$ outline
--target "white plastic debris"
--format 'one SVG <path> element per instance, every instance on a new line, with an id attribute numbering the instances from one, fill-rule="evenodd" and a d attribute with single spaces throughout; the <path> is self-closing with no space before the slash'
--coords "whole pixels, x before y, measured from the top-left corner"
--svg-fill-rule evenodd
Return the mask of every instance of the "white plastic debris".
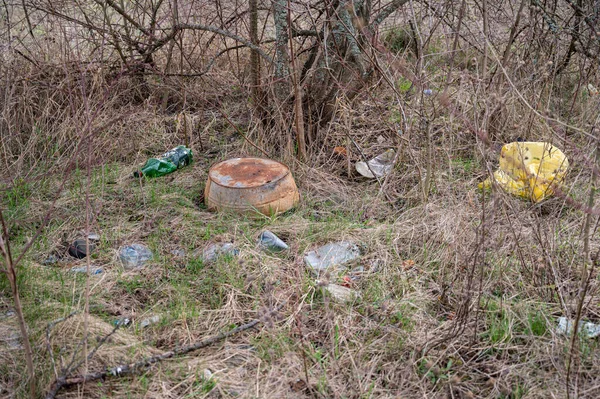
<path id="1" fill-rule="evenodd" d="M 216 261 L 219 257 L 227 255 L 238 256 L 240 252 L 234 245 L 233 243 L 228 243 L 218 244 L 214 243 L 207 246 L 202 252 L 201 257 L 204 262 L 212 262 Z M 199 251 L 195 251 L 195 256 L 199 256 Z"/>
<path id="2" fill-rule="evenodd" d="M 97 242 L 100 241 L 100 235 L 96 233 L 92 232 L 92 233 L 87 234 L 88 240 Z"/>
<path id="3" fill-rule="evenodd" d="M 144 245 L 138 244 L 133 244 L 128 246 L 123 247 L 119 252 L 119 257 L 125 269 L 133 269 L 142 267 L 147 261 L 152 259 L 153 255 L 150 249 Z"/>
<path id="4" fill-rule="evenodd" d="M 211 379 L 213 375 L 213 373 L 208 369 L 204 369 L 203 372 L 203 377 L 205 381 L 207 381 Z"/>
<path id="5" fill-rule="evenodd" d="M 589 338 L 595 338 L 600 336 L 600 325 L 589 322 L 579 321 L 578 326 L 579 334 L 582 334 Z M 559 317 L 557 329 L 557 333 L 562 334 L 571 335 L 573 331 L 574 320 L 569 320 L 565 317 Z"/>
<path id="6" fill-rule="evenodd" d="M 159 315 L 155 315 L 155 316 L 150 317 L 143 320 L 139 324 L 141 328 L 144 328 L 149 326 L 149 325 L 158 323 L 160 320 L 161 319 Z"/>
<path id="7" fill-rule="evenodd" d="M 113 325 L 123 327 L 125 327 L 131 324 L 131 320 L 129 318 L 125 317 L 126 318 L 120 318 L 113 321 Z"/>
<path id="8" fill-rule="evenodd" d="M 74 267 L 70 269 L 70 272 L 75 273 L 87 273 L 87 268 L 88 267 L 85 266 L 81 267 Z M 104 271 L 102 267 L 90 267 L 90 274 L 92 275 L 96 275 L 100 274 Z"/>
<path id="9" fill-rule="evenodd" d="M 16 350 L 23 349 L 23 346 L 21 342 L 21 335 L 19 331 L 16 330 L 12 332 L 7 336 L 3 337 L 2 339 L 6 344 L 7 348 L 11 350 Z"/>
<path id="10" fill-rule="evenodd" d="M 365 177 L 369 178 L 384 177 L 392 171 L 394 165 L 395 155 L 395 151 L 392 149 L 388 149 L 388 150 L 372 159 L 367 162 L 360 161 L 356 163 L 355 167 L 358 173 Z"/>
<path id="11" fill-rule="evenodd" d="M 321 272 L 333 267 L 343 265 L 359 257 L 360 255 L 360 250 L 356 244 L 346 241 L 339 241 L 341 242 L 330 243 L 321 247 L 314 251 L 309 252 L 305 255 L 304 260 L 307 266 L 311 268 L 317 275 Z"/>
<path id="12" fill-rule="evenodd" d="M 339 302 L 348 302 L 360 296 L 358 292 L 352 289 L 334 284 L 329 284 L 324 287 L 331 295 L 333 299 Z"/>

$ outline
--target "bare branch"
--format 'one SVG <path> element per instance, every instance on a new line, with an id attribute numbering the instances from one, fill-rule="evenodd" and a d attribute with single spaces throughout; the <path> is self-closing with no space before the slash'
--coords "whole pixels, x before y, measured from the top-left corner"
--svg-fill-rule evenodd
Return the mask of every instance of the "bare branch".
<path id="1" fill-rule="evenodd" d="M 382 22 L 398 9 L 410 0 L 394 0 L 374 18 L 370 26 L 372 30 L 376 29 Z"/>
<path id="2" fill-rule="evenodd" d="M 198 24 L 179 24 L 174 26 L 169 34 L 155 42 L 151 47 L 151 51 L 154 51 L 173 39 L 178 32 L 182 30 L 197 30 L 213 32 L 235 40 L 245 45 L 245 46 L 258 52 L 262 58 L 271 63 L 273 59 L 265 53 L 261 48 L 255 45 L 250 41 L 230 32 L 214 26 Z"/>
<path id="3" fill-rule="evenodd" d="M 0 223 L 2 230 L 0 233 L 0 250 L 6 266 L 6 276 L 9 281 L 20 331 L 25 351 L 25 358 L 28 372 L 30 393 L 30 397 L 33 399 L 36 397 L 36 384 L 35 371 L 33 361 L 33 356 L 26 323 L 20 298 L 19 288 L 17 280 L 16 264 L 13 260 L 10 247 L 8 230 L 1 208 L 0 211 Z"/>
<path id="4" fill-rule="evenodd" d="M 107 378 L 108 377 L 122 377 L 135 374 L 158 362 L 194 351 L 211 345 L 222 340 L 254 327 L 262 321 L 260 319 L 256 319 L 250 322 L 223 333 L 213 336 L 201 341 L 154 356 L 145 359 L 135 363 L 118 365 L 102 371 L 69 377 L 68 375 L 57 378 L 44 398 L 48 399 L 53 399 L 61 389 L 76 385 Z M 270 312 L 275 313 L 282 309 L 286 302 L 284 301 Z M 104 343 L 106 339 L 115 331 L 113 330 L 101 343 Z"/>
<path id="5" fill-rule="evenodd" d="M 106 0 L 102 1 L 98 0 L 94 0 L 98 5 L 102 6 L 106 3 L 136 28 L 147 36 L 151 36 L 151 32 L 146 29 L 137 22 L 118 5 L 111 0 Z"/>
<path id="6" fill-rule="evenodd" d="M 579 16 L 583 17 L 586 23 L 595 35 L 596 39 L 600 42 L 600 36 L 599 38 L 598 33 L 596 30 L 594 23 L 584 12 L 578 5 L 573 2 L 573 0 L 565 0 L 571 7 L 575 12 L 579 14 Z"/>

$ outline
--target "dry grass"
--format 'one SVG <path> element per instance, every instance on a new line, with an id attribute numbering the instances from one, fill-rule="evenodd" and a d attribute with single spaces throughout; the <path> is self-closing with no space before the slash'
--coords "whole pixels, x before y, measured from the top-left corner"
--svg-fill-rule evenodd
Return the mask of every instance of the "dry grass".
<path id="1" fill-rule="evenodd" d="M 182 397 L 187 395 L 227 397 L 302 397 L 314 395 L 346 397 L 419 397 L 499 397 L 546 397 L 549 392 L 564 393 L 565 338 L 553 335 L 555 316 L 563 314 L 557 292 L 564 292 L 571 307 L 578 274 L 572 267 L 579 243 L 580 215 L 562 208 L 556 198 L 539 209 L 496 192 L 483 203 L 474 178 L 463 179 L 464 170 L 436 175 L 436 191 L 427 204 L 408 202 L 396 211 L 377 195 L 377 184 L 350 180 L 322 169 L 299 165 L 295 172 L 303 193 L 303 204 L 293 213 L 272 219 L 257 220 L 207 213 L 195 203 L 210 160 L 199 156 L 196 164 L 169 177 L 146 182 L 144 186 L 126 178 L 129 166 L 104 172 L 117 183 L 94 186 L 94 206 L 98 208 L 95 227 L 104 237 L 93 263 L 104 267 L 105 273 L 92 278 L 90 330 L 91 343 L 111 330 L 111 320 L 128 316 L 135 322 L 159 313 L 163 322 L 144 329 L 134 326 L 119 331 L 89 363 L 92 371 L 198 340 L 261 315 L 263 308 L 285 298 L 289 303 L 277 319 L 243 335 L 184 357 L 163 362 L 137 378 L 115 379 L 64 393 L 62 397 Z M 42 331 L 49 320 L 82 305 L 83 279 L 66 273 L 71 264 L 50 268 L 28 261 L 23 292 L 41 290 L 37 295 L 27 295 L 28 315 L 37 343 L 36 361 L 46 382 L 52 377 Z M 348 305 L 334 303 L 312 280 L 302 264 L 302 252 L 340 238 L 352 240 L 361 245 L 366 273 L 354 286 L 364 298 Z M 42 258 L 65 237 L 72 238 L 82 226 L 81 217 L 61 218 L 82 206 L 81 199 L 69 194 L 61 200 L 44 245 L 32 253 L 31 260 Z M 190 258 L 176 259 L 169 251 L 182 247 L 188 254 L 208 241 L 233 241 L 241 250 L 241 259 L 226 260 L 213 265 L 200 266 Z M 146 242 L 158 257 L 142 271 L 122 273 L 115 251 L 126 242 Z M 56 355 L 68 358 L 82 334 L 81 316 L 58 325 L 52 333 Z M 254 238 L 265 226 L 284 238 L 292 247 L 289 256 L 266 255 L 255 247 Z M 584 342 L 588 349 L 582 360 L 580 389 L 594 392 L 595 342 Z M 22 366 L 16 351 L 3 351 L 4 364 Z M 391 185 L 409 178 L 413 171 L 407 166 L 397 170 Z M 35 298 L 45 301 L 58 296 L 62 302 L 45 306 L 41 315 Z M 8 372 L 2 382 L 16 388 L 18 377 Z M 544 257 L 551 256 L 559 278 L 555 280 Z M 485 215 L 485 242 L 478 238 L 483 211 Z M 202 379 L 205 368 L 212 372 L 213 383 Z M 305 382 L 304 363 L 309 372 L 309 384 Z M 541 230 L 543 244 L 535 237 Z"/>
<path id="2" fill-rule="evenodd" d="M 88 335 L 90 347 L 110 333 L 116 320 L 129 317 L 133 324 L 116 331 L 87 364 L 88 371 L 97 371 L 198 341 L 256 318 L 263 322 L 255 328 L 210 347 L 159 363 L 133 377 L 113 378 L 64 391 L 58 397 L 71 398 L 289 397 L 382 398 L 541 398 L 566 396 L 566 367 L 571 341 L 555 332 L 557 317 L 576 314 L 583 259 L 583 213 L 559 197 L 533 205 L 495 190 L 482 194 L 476 187 L 497 165 L 497 145 L 519 138 L 552 141 L 565 150 L 572 166 L 568 179 L 568 197 L 585 204 L 593 171 L 592 141 L 581 132 L 597 122 L 597 98 L 583 95 L 573 104 L 569 96 L 581 77 L 574 67 L 558 79 L 543 73 L 544 53 L 537 64 L 515 62 L 511 79 L 501 76 L 491 84 L 481 81 L 479 52 L 466 43 L 458 52 L 448 94 L 443 94 L 450 55 L 439 49 L 450 36 L 435 37 L 423 64 L 423 85 L 435 89 L 433 97 L 422 96 L 420 86 L 407 87 L 401 67 L 408 55 L 387 56 L 384 71 L 394 86 L 375 83 L 352 103 L 341 99 L 334 119 L 305 163 L 287 158 L 303 197 L 297 210 L 272 218 L 254 218 L 207 212 L 201 199 L 209 165 L 232 156 L 262 155 L 223 118 L 223 114 L 275 159 L 281 157 L 280 144 L 252 113 L 246 91 L 225 62 L 221 70 L 201 79 L 148 79 L 150 93 L 144 102 L 131 102 L 136 86 L 129 77 L 59 68 L 43 72 L 16 63 L 7 69 L 24 77 L 13 82 L 14 101 L 6 106 L 0 175 L 11 243 L 17 252 L 31 239 L 51 208 L 46 228 L 20 266 L 20 284 L 40 388 L 47 389 L 63 364 L 81 356 L 85 277 L 68 271 L 86 262 L 73 260 L 49 266 L 41 263 L 51 253 L 61 254 L 85 227 L 86 188 L 90 187 L 91 228 L 103 237 L 90 263 L 105 271 L 90 278 Z M 324 283 L 344 283 L 343 275 L 327 274 L 318 283 L 303 264 L 303 254 L 325 243 L 348 239 L 360 245 L 364 274 L 350 285 L 362 296 L 347 304 L 336 303 L 323 289 Z M 0 396 L 24 397 L 27 393 L 23 355 L 12 337 L 18 332 L 4 275 L 0 279 Z M 141 182 L 130 177 L 135 165 L 186 140 L 178 124 L 179 110 L 192 114 L 194 164 L 171 175 Z M 575 347 L 570 390 L 583 398 L 599 397 L 599 353 L 597 340 L 581 338 Z M 351 164 L 391 147 L 398 151 L 398 166 L 382 185 L 348 173 L 348 159 L 332 153 L 335 146 L 347 147 Z M 156 256 L 144 269 L 125 272 L 117 260 L 120 246 L 135 242 L 147 244 Z M 242 254 L 205 265 L 191 254 L 212 242 L 234 242 Z M 291 251 L 278 255 L 265 253 L 256 246 L 256 236 L 267 228 L 289 243 Z M 599 322 L 597 272 L 594 268 L 583 311 L 583 320 Z M 530 104 L 537 110 L 552 109 L 553 115 L 577 128 L 568 129 L 531 111 Z M 80 313 L 53 327 L 49 353 L 45 335 L 47 324 L 74 311 Z M 590 243 L 592 255 L 600 249 L 595 215 Z M 160 322 L 142 329 L 140 321 L 159 314 Z M 285 300 L 287 305 L 274 317 L 267 311 Z M 93 130 L 90 153 L 81 137 Z M 424 193 L 428 167 L 432 171 L 430 188 Z M 186 257 L 175 257 L 173 250 L 185 250 Z M 89 183 L 84 165 L 92 165 Z"/>

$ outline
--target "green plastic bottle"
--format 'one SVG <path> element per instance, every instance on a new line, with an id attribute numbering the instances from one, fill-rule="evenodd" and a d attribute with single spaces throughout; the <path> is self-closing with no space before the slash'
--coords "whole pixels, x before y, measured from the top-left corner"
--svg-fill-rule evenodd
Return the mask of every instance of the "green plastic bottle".
<path id="1" fill-rule="evenodd" d="M 185 146 L 181 145 L 164 154 L 159 158 L 149 158 L 140 171 L 134 172 L 134 177 L 140 177 L 141 175 L 149 177 L 159 177 L 173 172 L 190 164 L 193 160 L 193 155 L 191 150 Z"/>

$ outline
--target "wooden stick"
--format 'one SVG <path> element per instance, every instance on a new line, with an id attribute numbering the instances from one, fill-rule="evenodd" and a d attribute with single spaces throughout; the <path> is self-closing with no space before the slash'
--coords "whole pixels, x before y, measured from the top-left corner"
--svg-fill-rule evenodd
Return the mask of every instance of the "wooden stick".
<path id="1" fill-rule="evenodd" d="M 59 377 L 54 381 L 45 397 L 47 399 L 54 399 L 58 392 L 62 389 L 92 381 L 100 380 L 109 377 L 121 377 L 135 374 L 140 371 L 160 361 L 181 355 L 212 345 L 212 344 L 251 328 L 259 324 L 262 320 L 256 319 L 250 322 L 223 333 L 213 336 L 201 341 L 157 355 L 147 358 L 135 363 L 118 365 L 101 371 L 73 376 L 63 376 Z M 274 313 L 279 311 L 285 305 L 285 301 L 272 311 Z"/>

